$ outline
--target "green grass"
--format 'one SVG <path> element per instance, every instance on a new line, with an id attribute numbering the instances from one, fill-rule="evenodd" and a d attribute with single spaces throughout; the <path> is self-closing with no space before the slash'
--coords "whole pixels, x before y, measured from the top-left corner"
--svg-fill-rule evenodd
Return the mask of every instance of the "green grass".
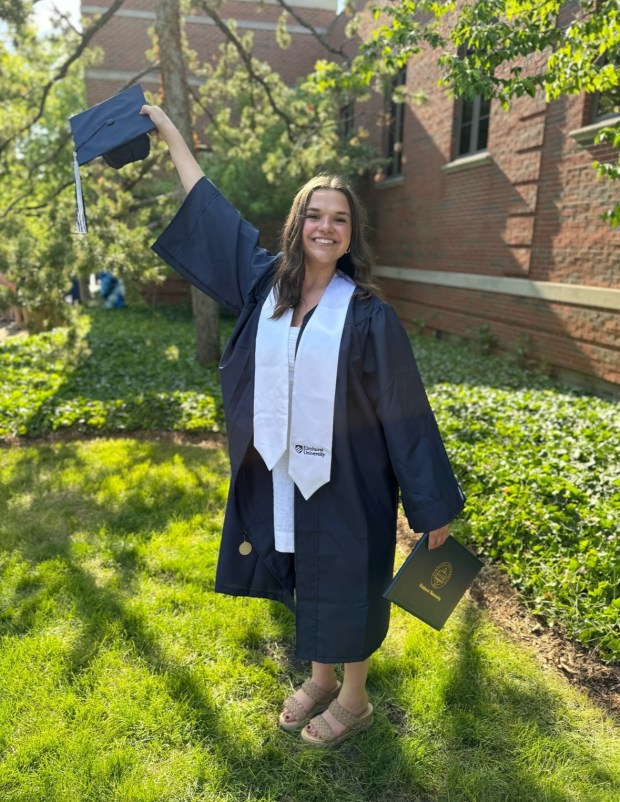
<path id="1" fill-rule="evenodd" d="M 619 403 L 558 386 L 540 374 L 525 372 L 513 361 L 482 355 L 464 346 L 415 336 L 414 349 L 455 469 L 468 497 L 466 510 L 455 526 L 455 533 L 501 567 L 524 595 L 533 611 L 608 662 L 620 662 L 620 437 Z M 216 365 L 203 369 L 194 358 L 193 322 L 185 311 L 128 309 L 107 311 L 91 310 L 82 316 L 79 330 L 61 330 L 0 345 L 0 441 L 15 435 L 33 437 L 58 432 L 130 432 L 136 430 L 221 431 L 224 425 Z M 232 321 L 224 317 L 223 336 L 230 331 Z"/>
<path id="2" fill-rule="evenodd" d="M 463 603 L 440 634 L 395 608 L 389 638 L 372 660 L 369 688 L 377 713 L 374 728 L 332 752 L 312 751 L 274 725 L 290 683 L 302 680 L 306 668 L 294 658 L 292 614 L 275 602 L 231 598 L 213 594 L 214 568 L 228 480 L 226 456 L 222 451 L 123 439 L 33 446 L 0 450 L 0 798 L 5 802 L 260 802 L 461 802 L 614 802 L 620 797 L 620 736 L 604 715 L 564 682 L 538 669 L 530 654 L 507 640 L 476 607 Z"/>

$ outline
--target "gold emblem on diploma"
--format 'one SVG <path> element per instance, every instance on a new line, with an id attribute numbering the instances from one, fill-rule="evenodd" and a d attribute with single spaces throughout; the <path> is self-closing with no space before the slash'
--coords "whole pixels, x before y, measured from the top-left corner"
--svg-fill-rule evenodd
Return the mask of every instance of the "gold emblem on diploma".
<path id="1" fill-rule="evenodd" d="M 434 589 L 439 589 L 445 586 L 451 579 L 453 571 L 453 565 L 449 562 L 441 562 L 434 570 L 431 576 L 431 584 Z"/>

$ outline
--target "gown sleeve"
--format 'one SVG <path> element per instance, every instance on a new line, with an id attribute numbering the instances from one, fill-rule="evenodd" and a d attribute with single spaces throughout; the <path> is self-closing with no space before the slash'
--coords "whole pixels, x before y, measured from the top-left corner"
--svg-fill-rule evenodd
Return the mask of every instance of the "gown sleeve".
<path id="1" fill-rule="evenodd" d="M 455 477 L 419 373 L 408 337 L 393 308 L 384 303 L 372 317 L 370 328 L 370 338 L 366 352 L 366 365 L 369 393 L 382 427 L 391 463 L 400 488 L 403 507 L 410 526 L 416 532 L 432 531 L 450 522 L 463 508 L 465 498 Z"/>
<path id="2" fill-rule="evenodd" d="M 264 249 L 258 247 L 259 231 L 245 220 L 208 179 L 202 177 L 188 194 L 176 215 L 152 247 L 153 251 L 192 284 L 238 316 L 246 301 L 250 288 L 272 268 L 277 258 Z"/>

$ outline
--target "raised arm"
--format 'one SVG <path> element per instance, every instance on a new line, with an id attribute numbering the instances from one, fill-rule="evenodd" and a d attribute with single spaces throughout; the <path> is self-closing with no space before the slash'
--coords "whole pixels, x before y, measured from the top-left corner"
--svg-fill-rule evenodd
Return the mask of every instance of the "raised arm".
<path id="1" fill-rule="evenodd" d="M 156 127 L 159 134 L 166 143 L 170 152 L 171 157 L 176 168 L 185 191 L 189 193 L 196 183 L 204 176 L 204 172 L 194 157 L 190 149 L 178 130 L 166 114 L 160 107 L 147 104 L 143 106 L 140 113 L 149 116 Z"/>

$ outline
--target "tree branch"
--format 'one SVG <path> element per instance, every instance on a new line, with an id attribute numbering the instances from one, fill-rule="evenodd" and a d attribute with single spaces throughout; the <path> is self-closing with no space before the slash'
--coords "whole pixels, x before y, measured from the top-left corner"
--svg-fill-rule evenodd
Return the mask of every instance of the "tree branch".
<path id="1" fill-rule="evenodd" d="M 44 203 L 28 206 L 24 206 L 16 210 L 29 216 L 35 212 L 39 212 L 49 206 L 52 200 L 60 195 L 68 188 L 74 185 L 73 179 L 63 183 L 48 197 Z M 18 201 L 22 200 L 26 197 L 29 197 L 29 193 L 25 193 L 21 198 L 16 199 L 6 211 L 3 217 L 7 216 L 10 210 Z"/>
<path id="2" fill-rule="evenodd" d="M 123 86 L 121 91 L 130 87 L 146 75 L 151 72 L 160 69 L 160 62 L 159 60 L 148 65 L 143 69 L 130 78 Z"/>
<path id="3" fill-rule="evenodd" d="M 340 48 L 336 48 L 330 45 L 323 35 L 321 34 L 309 23 L 293 8 L 284 0 L 277 0 L 278 4 L 294 18 L 298 24 L 307 29 L 326 50 L 333 55 L 340 56 L 348 66 L 352 61 L 347 53 Z"/>
<path id="4" fill-rule="evenodd" d="M 86 49 L 93 37 L 108 21 L 123 4 L 125 0 L 114 0 L 112 4 L 101 17 L 93 22 L 82 34 L 81 40 L 73 53 L 69 56 L 43 88 L 39 106 L 33 118 L 15 133 L 0 144 L 1 153 L 8 145 L 35 125 L 43 115 L 48 96 L 53 86 L 64 78 L 72 64 L 78 60 Z"/>
<path id="5" fill-rule="evenodd" d="M 227 145 L 233 147 L 237 144 L 226 135 L 218 124 L 214 116 L 204 103 L 203 104 L 198 94 L 194 89 L 190 87 L 189 91 L 194 101 L 203 114 L 208 118 L 218 134 Z"/>
<path id="6" fill-rule="evenodd" d="M 128 206 L 128 211 L 136 211 L 158 205 L 162 202 L 169 200 L 173 200 L 177 198 L 178 194 L 176 190 L 165 193 L 163 193 L 139 200 L 134 200 L 134 202 Z M 122 219 L 124 218 L 115 216 L 113 219 Z"/>
<path id="7" fill-rule="evenodd" d="M 251 54 L 247 52 L 238 38 L 223 21 L 216 11 L 213 10 L 205 0 L 200 0 L 200 5 L 224 35 L 233 45 L 239 54 L 249 76 L 253 81 L 261 86 L 265 92 L 270 106 L 276 115 L 280 117 L 287 125 L 287 134 L 290 140 L 292 137 L 291 130 L 293 126 L 293 120 L 283 111 L 279 107 L 273 97 L 270 87 L 263 77 L 256 73 L 253 67 Z"/>

